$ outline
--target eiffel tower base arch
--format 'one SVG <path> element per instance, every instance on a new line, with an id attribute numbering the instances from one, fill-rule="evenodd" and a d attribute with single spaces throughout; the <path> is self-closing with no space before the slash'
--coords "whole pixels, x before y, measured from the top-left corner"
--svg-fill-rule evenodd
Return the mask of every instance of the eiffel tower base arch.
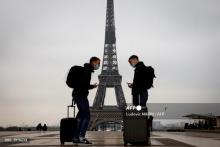
<path id="1" fill-rule="evenodd" d="M 123 111 L 119 109 L 115 106 L 106 106 L 101 109 L 93 109 L 91 106 L 90 110 L 91 116 L 91 120 L 89 125 L 88 130 L 93 131 L 95 130 L 98 125 L 102 123 L 113 122 L 118 123 L 122 125 L 123 125 Z"/>

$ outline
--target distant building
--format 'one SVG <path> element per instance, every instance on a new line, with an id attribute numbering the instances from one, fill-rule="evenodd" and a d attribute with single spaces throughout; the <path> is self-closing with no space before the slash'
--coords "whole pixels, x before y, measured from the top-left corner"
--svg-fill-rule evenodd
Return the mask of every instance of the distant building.
<path id="1" fill-rule="evenodd" d="M 195 114 L 191 113 L 193 114 L 186 115 L 182 117 L 187 117 L 191 119 L 198 120 L 195 122 L 190 124 L 186 123 L 184 128 L 187 129 L 214 129 L 216 127 L 220 126 L 220 116 L 219 117 L 215 116 L 210 113 L 210 114 L 203 115 L 199 114 Z M 217 124 L 217 119 L 218 117 L 218 122 L 219 124 Z"/>

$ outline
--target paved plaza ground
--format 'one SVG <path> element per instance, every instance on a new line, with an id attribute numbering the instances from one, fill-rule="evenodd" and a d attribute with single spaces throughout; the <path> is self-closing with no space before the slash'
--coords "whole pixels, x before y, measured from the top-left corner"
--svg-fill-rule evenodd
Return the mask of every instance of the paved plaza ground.
<path id="1" fill-rule="evenodd" d="M 219 147 L 220 145 L 220 133 L 195 132 L 153 132 L 153 133 L 150 140 L 151 144 L 147 146 L 166 147 L 190 147 L 194 146 L 201 147 Z M 0 147 L 13 147 L 17 146 L 18 147 L 23 146 L 27 147 L 32 146 L 60 146 L 59 133 L 58 131 L 51 131 L 43 132 L 31 131 L 13 132 L 7 131 L 9 132 L 0 132 Z M 123 139 L 122 132 L 88 132 L 87 137 L 93 144 L 88 146 L 96 147 L 94 146 L 124 146 L 123 143 Z M 65 146 L 77 146 L 77 145 L 70 142 L 69 143 L 65 143 Z M 19 142 L 21 143 L 16 142 L 17 141 L 24 141 L 24 143 Z M 25 141 L 28 138 L 28 142 L 26 142 Z"/>

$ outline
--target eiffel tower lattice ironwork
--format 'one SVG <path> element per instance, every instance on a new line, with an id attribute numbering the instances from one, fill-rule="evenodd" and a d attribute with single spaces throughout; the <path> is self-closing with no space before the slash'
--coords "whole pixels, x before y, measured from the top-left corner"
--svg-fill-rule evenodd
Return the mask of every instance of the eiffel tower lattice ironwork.
<path id="1" fill-rule="evenodd" d="M 126 107 L 126 103 L 124 95 L 121 84 L 122 78 L 123 77 L 119 74 L 118 67 L 116 48 L 115 26 L 114 11 L 114 4 L 113 0 L 107 0 L 106 20 L 105 33 L 104 55 L 103 56 L 102 71 L 100 75 L 98 76 L 99 80 L 99 84 L 92 108 L 91 109 L 91 113 L 90 130 L 92 130 L 100 123 L 109 121 L 118 122 L 122 121 L 122 110 Z M 115 106 L 105 106 L 104 104 L 106 92 L 106 88 L 114 88 L 116 97 L 117 105 Z"/>

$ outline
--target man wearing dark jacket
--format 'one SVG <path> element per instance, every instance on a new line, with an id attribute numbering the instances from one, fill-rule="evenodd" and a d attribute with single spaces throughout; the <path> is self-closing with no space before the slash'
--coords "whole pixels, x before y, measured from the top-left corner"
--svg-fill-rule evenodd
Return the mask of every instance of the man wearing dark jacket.
<path id="1" fill-rule="evenodd" d="M 138 106 L 136 105 L 146 106 L 146 103 L 148 99 L 148 90 L 147 92 L 148 83 L 145 81 L 147 81 L 146 77 L 147 79 L 147 67 L 145 66 L 143 62 L 139 61 L 138 56 L 134 55 L 132 55 L 129 59 L 128 61 L 133 68 L 135 68 L 134 73 L 133 83 L 127 83 L 129 88 L 132 88 L 133 104 L 133 105 Z"/>
<path id="2" fill-rule="evenodd" d="M 100 59 L 96 57 L 92 57 L 89 63 L 85 63 L 84 65 L 82 74 L 80 78 L 80 82 L 78 86 L 75 88 L 74 89 L 72 95 L 75 102 L 78 108 L 78 113 L 76 117 L 77 121 L 77 128 L 74 140 L 73 141 L 73 142 L 78 143 L 87 144 L 91 144 L 85 137 L 87 128 L 90 120 L 90 115 L 89 102 L 87 98 L 87 97 L 89 93 L 89 89 L 92 89 L 97 87 L 97 83 L 96 83 L 92 85 L 90 83 L 91 79 L 91 75 L 94 71 L 98 69 L 100 65 Z"/>

